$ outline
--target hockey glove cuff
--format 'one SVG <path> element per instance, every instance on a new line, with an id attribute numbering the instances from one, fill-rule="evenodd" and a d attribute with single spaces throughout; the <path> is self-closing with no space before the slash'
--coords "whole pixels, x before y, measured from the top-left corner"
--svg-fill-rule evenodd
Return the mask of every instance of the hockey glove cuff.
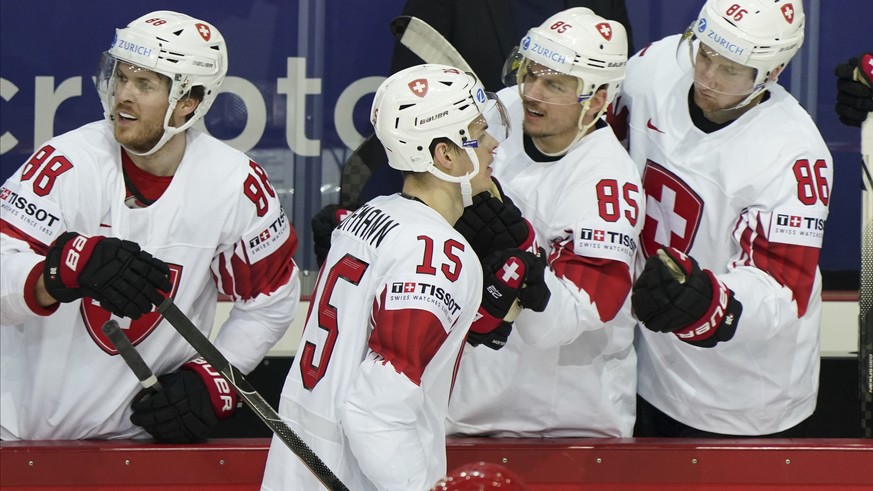
<path id="1" fill-rule="evenodd" d="M 237 396 L 234 390 L 221 375 L 202 359 L 197 359 L 182 366 L 178 371 L 163 375 L 158 378 L 163 390 L 157 392 L 143 390 L 135 398 L 132 404 L 133 413 L 130 418 L 131 422 L 144 428 L 160 443 L 193 443 L 205 441 L 210 430 L 216 426 L 219 421 L 230 416 L 236 408 Z"/>
<path id="2" fill-rule="evenodd" d="M 742 310 L 742 305 L 734 296 L 733 292 L 717 279 L 711 271 L 701 269 L 695 260 L 674 248 L 663 248 L 654 256 L 648 258 L 643 272 L 634 285 L 631 299 L 635 314 L 645 327 L 656 332 L 670 332 L 689 344 L 701 347 L 714 347 L 718 342 L 730 340 L 735 333 Z"/>

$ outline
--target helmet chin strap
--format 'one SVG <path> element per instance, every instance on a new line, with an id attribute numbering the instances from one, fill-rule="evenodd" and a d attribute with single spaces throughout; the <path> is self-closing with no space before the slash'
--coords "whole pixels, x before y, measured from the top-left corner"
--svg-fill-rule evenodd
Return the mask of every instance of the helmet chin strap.
<path id="1" fill-rule="evenodd" d="M 577 134 L 571 142 L 561 150 L 552 153 L 543 151 L 536 143 L 536 141 L 533 141 L 537 149 L 544 155 L 550 157 L 559 157 L 565 155 L 569 149 L 584 137 L 587 133 L 589 128 L 591 128 L 602 115 L 606 109 L 606 104 L 591 121 L 589 124 L 583 124 L 584 117 L 590 107 L 591 97 L 582 102 L 582 111 L 577 122 L 578 128 Z"/>
<path id="2" fill-rule="evenodd" d="M 477 174 L 480 169 L 480 163 L 477 156 L 473 150 L 469 148 L 465 148 L 466 151 L 473 165 L 473 172 L 465 174 L 466 175 L 460 177 L 460 182 L 462 201 L 464 208 L 468 207 L 472 205 L 472 192 L 471 179 Z"/>
<path id="3" fill-rule="evenodd" d="M 461 176 L 452 176 L 439 169 L 433 164 L 427 170 L 441 180 L 449 182 L 459 183 L 461 190 L 461 194 L 463 206 L 467 207 L 472 205 L 472 190 L 471 179 L 479 173 L 479 162 L 478 158 L 473 150 L 469 148 L 464 148 L 473 164 L 473 171 Z"/>
<path id="4" fill-rule="evenodd" d="M 149 150 L 142 153 L 132 150 L 126 146 L 122 145 L 128 152 L 134 155 L 145 157 L 153 154 L 160 150 L 171 138 L 178 134 L 183 132 L 195 123 L 198 118 L 196 117 L 191 117 L 186 123 L 179 127 L 174 127 L 169 125 L 170 119 L 178 101 L 172 99 L 165 115 L 165 118 L 163 124 L 164 131 L 158 142 Z"/>

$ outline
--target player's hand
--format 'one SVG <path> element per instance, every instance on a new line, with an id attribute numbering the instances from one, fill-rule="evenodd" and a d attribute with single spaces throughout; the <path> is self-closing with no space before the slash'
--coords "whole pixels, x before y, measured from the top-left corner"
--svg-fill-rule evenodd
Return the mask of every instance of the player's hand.
<path id="1" fill-rule="evenodd" d="M 730 340 L 734 335 L 742 310 L 742 304 L 734 298 L 734 293 L 716 278 L 711 271 L 701 269 L 695 260 L 674 248 L 663 248 L 647 259 L 644 270 L 633 286 L 631 301 L 635 314 L 645 327 L 656 332 L 671 332 L 685 342 L 701 347 L 714 347 L 718 342 Z"/>
<path id="2" fill-rule="evenodd" d="M 837 100 L 835 108 L 841 122 L 847 125 L 860 127 L 862 123 L 873 109 L 873 58 L 873 54 L 867 53 L 862 56 L 849 59 L 847 63 L 836 65 L 835 74 L 838 78 L 837 83 Z M 867 83 L 855 80 L 856 67 L 859 76 Z"/>
<path id="3" fill-rule="evenodd" d="M 455 224 L 454 228 L 463 235 L 471 245 L 481 261 L 492 251 L 516 248 L 524 250 L 529 248 L 533 242 L 534 236 L 533 228 L 527 220 L 523 218 L 520 211 L 507 196 L 503 195 L 502 201 L 486 191 L 473 197 L 473 205 L 464 208 L 463 214 Z"/>
<path id="4" fill-rule="evenodd" d="M 136 319 L 152 310 L 153 305 L 159 305 L 165 298 L 160 292 L 170 293 L 169 269 L 166 264 L 140 248 L 138 244 L 130 241 L 99 236 L 90 237 L 67 231 L 57 239 L 48 250 L 44 266 L 44 278 L 46 290 L 52 297 L 61 302 L 70 302 L 83 297 L 89 297 L 99 301 L 102 307 L 118 316 Z"/>
<path id="5" fill-rule="evenodd" d="M 543 259 L 529 252 L 516 249 L 506 249 L 489 254 L 482 264 L 483 270 L 483 286 L 482 301 L 479 308 L 479 317 L 472 325 L 470 330 L 474 335 L 490 333 L 501 327 L 517 299 L 522 303 L 522 307 L 544 309 L 548 302 L 550 292 L 543 279 L 544 271 Z M 507 336 L 512 329 L 503 328 Z M 530 291 L 524 292 L 530 286 Z"/>
<path id="6" fill-rule="evenodd" d="M 505 346 L 512 331 L 512 322 L 503 321 L 495 328 L 486 332 L 477 332 L 472 329 L 468 332 L 467 341 L 471 346 L 475 346 L 484 345 L 489 348 L 494 350 L 498 350 Z"/>
<path id="7" fill-rule="evenodd" d="M 230 416 L 236 408 L 237 397 L 235 392 L 223 378 L 207 363 L 200 358 L 182 366 L 178 371 L 163 375 L 157 378 L 163 389 L 159 391 L 143 390 L 135 398 L 132 404 L 133 413 L 130 418 L 131 422 L 144 428 L 158 443 L 193 443 L 205 441 L 210 431 L 220 421 Z"/>
<path id="8" fill-rule="evenodd" d="M 317 264 L 320 268 L 327 256 L 331 246 L 331 234 L 338 225 L 351 211 L 340 207 L 335 204 L 330 204 L 321 209 L 311 220 L 311 228 L 313 232 L 314 251 L 316 256 Z"/>

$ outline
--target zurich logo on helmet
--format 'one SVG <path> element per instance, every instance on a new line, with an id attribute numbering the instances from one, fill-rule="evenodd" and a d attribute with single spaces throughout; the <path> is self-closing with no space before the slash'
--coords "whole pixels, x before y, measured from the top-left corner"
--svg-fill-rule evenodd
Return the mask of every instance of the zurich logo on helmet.
<path id="1" fill-rule="evenodd" d="M 476 94 L 476 98 L 479 103 L 484 103 L 486 99 L 485 93 L 483 89 L 479 88 Z"/>
<path id="2" fill-rule="evenodd" d="M 698 26 L 698 31 L 702 33 L 706 30 L 707 22 L 705 18 L 701 18 L 699 21 Z"/>
<path id="3" fill-rule="evenodd" d="M 521 46 L 523 50 L 528 50 L 530 46 L 531 41 L 530 36 L 526 36 L 521 42 Z"/>

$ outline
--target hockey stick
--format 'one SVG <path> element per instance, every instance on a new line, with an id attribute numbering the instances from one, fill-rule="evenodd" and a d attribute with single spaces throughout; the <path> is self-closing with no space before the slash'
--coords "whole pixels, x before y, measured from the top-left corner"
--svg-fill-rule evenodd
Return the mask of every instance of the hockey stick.
<path id="1" fill-rule="evenodd" d="M 301 460 L 326 487 L 333 491 L 348 491 L 348 489 L 339 479 L 299 436 L 290 429 L 270 405 L 251 385 L 237 368 L 233 366 L 209 340 L 172 301 L 169 297 L 158 307 L 158 311 L 188 342 L 198 353 L 232 385 L 239 395 L 252 409 L 256 414 Z"/>
<path id="2" fill-rule="evenodd" d="M 472 73 L 471 67 L 445 37 L 421 19 L 409 16 L 400 16 L 392 20 L 390 24 L 391 31 L 400 43 L 421 58 L 422 62 L 449 65 Z M 340 180 L 340 208 L 353 209 L 360 205 L 361 195 L 367 183 L 376 171 L 388 161 L 384 148 L 374 134 L 370 134 L 364 141 L 348 158 L 344 163 Z"/>
<path id="3" fill-rule="evenodd" d="M 862 179 L 863 187 L 862 195 L 861 254 L 860 288 L 859 297 L 859 353 L 861 416 L 861 436 L 865 438 L 873 438 L 873 176 L 871 172 L 873 168 L 873 117 L 868 115 L 861 128 Z M 859 68 L 855 68 L 854 79 L 870 86 L 871 82 Z M 873 56 L 861 56 L 859 63 L 868 63 L 873 65 Z M 873 73 L 873 66 L 870 66 L 868 73 Z"/>
<path id="4" fill-rule="evenodd" d="M 107 336 L 122 358 L 139 380 L 143 388 L 156 392 L 162 390 L 161 385 L 147 364 L 135 348 L 127 336 L 122 332 L 116 320 L 110 320 L 103 324 L 102 329 L 103 333 Z"/>
<path id="5" fill-rule="evenodd" d="M 408 16 L 399 16 L 392 20 L 391 25 L 392 32 L 401 44 L 406 47 L 425 62 L 452 66 L 467 72 L 474 73 L 471 67 L 453 45 L 441 34 L 435 29 L 424 21 L 416 17 Z"/>

